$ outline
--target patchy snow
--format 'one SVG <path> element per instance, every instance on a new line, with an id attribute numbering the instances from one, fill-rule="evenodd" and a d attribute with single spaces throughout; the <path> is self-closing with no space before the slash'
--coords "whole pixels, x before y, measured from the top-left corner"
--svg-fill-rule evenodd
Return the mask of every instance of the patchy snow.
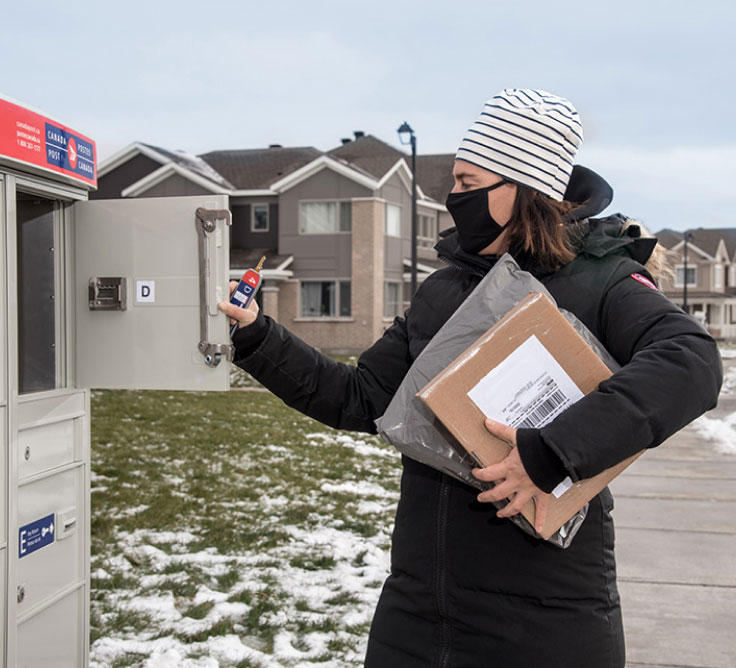
<path id="1" fill-rule="evenodd" d="M 721 389 L 721 395 L 725 395 L 732 394 L 736 391 L 736 366 L 730 366 L 725 369 L 722 391 Z"/>
<path id="2" fill-rule="evenodd" d="M 706 415 L 701 417 L 694 421 L 691 425 L 702 437 L 712 441 L 715 445 L 717 450 L 726 454 L 736 454 L 736 412 L 722 419 L 712 418 Z"/>
<path id="3" fill-rule="evenodd" d="M 361 497 L 369 496 L 393 498 L 398 498 L 397 494 L 386 490 L 383 486 L 373 483 L 362 481 L 350 481 L 336 484 L 325 482 L 319 487 L 323 492 L 338 493 L 346 493 Z"/>
<path id="4" fill-rule="evenodd" d="M 370 623 L 382 582 L 389 571 L 389 526 L 368 537 L 331 526 L 318 525 L 307 528 L 289 525 L 281 528 L 290 538 L 287 542 L 264 553 L 256 551 L 238 555 L 223 555 L 213 547 L 195 552 L 169 554 L 149 543 L 171 543 L 178 538 L 183 546 L 196 538 L 187 532 L 154 532 L 150 531 L 118 532 L 118 542 L 129 558 L 119 556 L 107 559 L 97 573 L 108 578 L 116 571 L 139 570 L 130 561 L 144 563 L 150 575 L 137 576 L 139 583 L 146 591 L 146 595 L 122 591 L 108 593 L 115 609 L 145 615 L 151 619 L 151 630 L 127 639 L 104 637 L 92 644 L 90 668 L 106 668 L 125 653 L 138 653 L 148 657 L 142 665 L 146 668 L 223 668 L 247 660 L 267 668 L 285 668 L 291 666 L 339 668 L 362 661 L 366 638 L 349 630 Z M 233 635 L 214 635 L 201 642 L 183 642 L 181 638 L 205 633 L 221 620 L 229 619 L 235 622 L 246 617 L 250 608 L 248 604 L 229 600 L 237 591 L 266 592 L 266 581 L 276 582 L 289 597 L 279 609 L 262 615 L 261 623 L 278 627 L 272 652 L 263 653 L 260 639 Z M 245 577 L 226 593 L 201 585 L 193 597 L 182 599 L 170 591 L 150 591 L 162 572 L 177 564 L 195 565 L 214 576 L 221 575 L 235 564 Z M 383 498 L 388 493 L 378 485 L 362 483 L 325 484 L 332 490 L 369 493 Z M 332 642 L 348 642 L 343 658 L 324 661 Z M 208 603 L 212 606 L 200 620 L 187 616 L 188 608 Z M 363 512 L 382 512 L 389 504 L 362 501 Z M 298 634 L 293 627 L 295 621 L 315 625 L 312 630 Z M 336 630 L 323 630 L 319 624 L 340 619 Z M 326 558 L 331 565 L 312 569 L 309 562 Z M 153 632 L 164 636 L 151 639 Z M 177 574 L 172 572 L 168 577 L 175 580 Z M 306 565 L 294 563 L 306 559 Z"/>
<path id="5" fill-rule="evenodd" d="M 360 455 L 369 457 L 374 456 L 393 458 L 399 459 L 400 454 L 395 448 L 389 447 L 378 447 L 368 443 L 361 439 L 349 434 L 334 434 L 319 432 L 306 434 L 306 438 L 311 441 L 320 440 L 326 443 L 335 444 L 350 448 Z"/>

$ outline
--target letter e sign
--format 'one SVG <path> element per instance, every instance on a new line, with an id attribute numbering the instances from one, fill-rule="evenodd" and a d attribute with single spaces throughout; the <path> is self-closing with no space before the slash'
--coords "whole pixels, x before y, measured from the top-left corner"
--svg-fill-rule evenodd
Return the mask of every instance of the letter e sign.
<path id="1" fill-rule="evenodd" d="M 155 281 L 137 280 L 136 283 L 136 303 L 155 303 Z"/>

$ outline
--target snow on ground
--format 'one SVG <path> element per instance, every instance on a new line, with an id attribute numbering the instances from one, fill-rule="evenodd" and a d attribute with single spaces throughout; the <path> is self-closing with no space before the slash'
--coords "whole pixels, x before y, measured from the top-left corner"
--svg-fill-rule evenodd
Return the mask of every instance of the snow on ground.
<path id="1" fill-rule="evenodd" d="M 183 526 L 192 530 L 166 531 L 137 527 L 135 522 L 155 522 L 157 507 L 144 505 L 138 497 L 127 507 L 111 504 L 105 511 L 116 523 L 108 545 L 92 562 L 92 611 L 106 631 L 90 645 L 90 668 L 129 666 L 137 668 L 295 668 L 344 668 L 362 665 L 369 626 L 381 588 L 390 568 L 389 547 L 399 479 L 398 454 L 372 437 L 325 432 L 306 433 L 295 428 L 294 437 L 275 444 L 267 434 L 256 453 L 234 449 L 228 456 L 229 488 L 248 490 L 250 494 L 200 494 L 203 504 Z M 193 479 L 222 480 L 221 461 L 211 454 L 205 467 L 163 454 L 155 484 L 174 497 L 190 495 Z M 95 481 L 104 496 L 108 486 L 117 490 L 147 485 L 145 475 L 131 468 L 132 483 L 96 475 Z M 293 461 L 311 466 L 310 475 L 281 479 L 275 471 L 280 464 Z M 202 525 L 213 513 L 224 530 L 219 546 L 217 530 L 211 542 L 202 541 Z M 227 531 L 241 525 L 248 539 L 238 543 L 237 532 Z M 333 468 L 320 470 L 323 461 Z"/>
<path id="2" fill-rule="evenodd" d="M 731 413 L 721 418 L 713 417 L 712 412 L 698 418 L 691 425 L 701 436 L 711 441 L 719 452 L 727 454 L 736 454 L 736 413 Z M 727 361 L 724 367 L 724 378 L 720 398 L 733 397 L 736 393 L 736 365 Z M 724 360 L 736 359 L 736 349 L 721 349 L 721 354 Z"/>
<path id="3" fill-rule="evenodd" d="M 693 422 L 691 426 L 703 437 L 713 442 L 718 451 L 727 454 L 736 454 L 736 413 L 733 413 L 722 419 L 712 418 L 706 415 L 702 416 Z"/>

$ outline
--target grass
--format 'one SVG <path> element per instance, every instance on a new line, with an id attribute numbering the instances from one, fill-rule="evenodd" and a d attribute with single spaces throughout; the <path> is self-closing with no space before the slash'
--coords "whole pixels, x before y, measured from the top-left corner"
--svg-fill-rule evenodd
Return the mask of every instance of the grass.
<path id="1" fill-rule="evenodd" d="M 222 667 L 318 666 L 329 660 L 339 666 L 361 665 L 371 613 L 388 566 L 387 553 L 399 480 L 399 457 L 376 437 L 338 432 L 296 413 L 266 391 L 235 391 L 224 393 L 94 391 L 92 398 L 92 506 L 91 667 L 154 665 L 163 648 L 183 666 L 200 666 L 198 657 L 211 657 Z M 218 642 L 235 643 L 236 652 L 218 651 Z"/>

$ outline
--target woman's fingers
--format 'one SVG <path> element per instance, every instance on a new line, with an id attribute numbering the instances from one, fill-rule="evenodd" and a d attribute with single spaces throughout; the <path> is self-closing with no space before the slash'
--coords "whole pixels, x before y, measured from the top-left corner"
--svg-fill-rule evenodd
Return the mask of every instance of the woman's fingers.
<path id="1" fill-rule="evenodd" d="M 484 422 L 486 429 L 493 435 L 515 446 L 516 444 L 516 429 L 498 422 L 487 417 Z"/>
<path id="2" fill-rule="evenodd" d="M 253 300 L 245 310 L 229 302 L 223 302 L 218 303 L 218 308 L 228 316 L 231 324 L 238 323 L 240 327 L 246 326 L 255 321 L 259 311 L 257 303 Z"/>

